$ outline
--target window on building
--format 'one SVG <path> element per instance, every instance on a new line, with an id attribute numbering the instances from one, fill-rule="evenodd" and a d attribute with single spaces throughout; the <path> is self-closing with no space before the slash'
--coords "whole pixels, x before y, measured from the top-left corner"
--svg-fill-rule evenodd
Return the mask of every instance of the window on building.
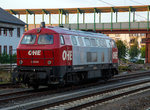
<path id="1" fill-rule="evenodd" d="M 71 38 L 73 45 L 77 45 L 77 41 L 75 36 L 71 36 Z"/>
<path id="2" fill-rule="evenodd" d="M 9 36 L 12 37 L 13 35 L 13 30 L 11 29 L 9 29 Z"/>
<path id="3" fill-rule="evenodd" d="M 0 55 L 2 54 L 2 50 L 1 52 L 2 48 L 0 44 Z"/>
<path id="4" fill-rule="evenodd" d="M 61 34 L 60 38 L 60 42 L 62 46 L 63 45 L 65 44 L 64 39 L 64 38 Z"/>
<path id="5" fill-rule="evenodd" d="M 13 52 L 12 48 L 13 50 L 12 46 L 9 46 L 9 55 L 12 55 L 12 50 Z"/>
<path id="6" fill-rule="evenodd" d="M 4 29 L 3 31 L 3 35 L 6 36 L 7 36 L 7 29 Z"/>
<path id="7" fill-rule="evenodd" d="M 17 37 L 20 37 L 20 28 L 17 28 Z"/>
<path id="8" fill-rule="evenodd" d="M 6 54 L 7 54 L 7 46 L 5 45 L 3 49 L 3 53 Z"/>

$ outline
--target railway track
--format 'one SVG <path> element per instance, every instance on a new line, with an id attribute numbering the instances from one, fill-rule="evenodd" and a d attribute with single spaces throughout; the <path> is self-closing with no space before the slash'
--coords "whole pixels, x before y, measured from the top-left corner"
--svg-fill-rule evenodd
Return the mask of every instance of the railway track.
<path id="1" fill-rule="evenodd" d="M 20 84 L 14 84 L 10 82 L 11 83 L 8 83 L 0 84 L 0 89 L 5 88 L 19 88 L 20 86 Z"/>
<path id="2" fill-rule="evenodd" d="M 39 90 L 35 92 L 35 91 L 31 89 L 29 90 L 22 90 L 14 92 L 4 93 L 5 94 L 0 94 L 0 105 L 4 103 L 7 103 L 12 100 L 14 101 L 25 99 L 27 96 L 27 98 L 31 97 L 35 97 L 39 95 L 41 95 L 42 97 L 43 94 L 46 95 L 54 93 L 66 91 L 71 90 L 83 88 L 90 87 L 99 85 L 100 86 L 106 82 L 95 82 L 97 83 L 93 83 L 85 84 L 84 86 L 84 84 L 80 86 L 76 86 L 72 87 L 63 88 L 63 90 L 56 90 L 56 88 L 53 90 L 49 88 L 45 88 L 39 89 Z M 113 79 L 107 82 L 107 83 L 111 83 L 115 81 L 120 80 L 132 78 L 141 76 L 146 75 L 150 75 L 150 72 L 145 72 L 142 74 L 136 73 L 128 75 L 117 76 Z M 2 85 L 2 87 L 7 87 L 12 86 L 10 87 L 14 86 L 18 86 L 19 85 L 14 85 L 11 83 L 6 84 Z"/>
<path id="3" fill-rule="evenodd" d="M 0 96 L 0 105 L 2 105 L 12 102 L 17 102 L 21 100 L 24 100 L 33 98 L 33 99 L 39 96 L 53 95 L 52 96 L 54 95 L 52 94 L 62 93 L 70 91 L 79 90 L 82 88 L 93 87 L 95 86 L 96 89 L 97 85 L 99 88 L 99 86 L 103 86 L 105 84 L 101 84 L 101 81 L 100 83 L 96 83 L 88 84 L 80 86 L 70 87 L 59 89 L 50 90 L 45 88 L 35 92 L 36 91 L 31 90 L 27 91 L 22 91 L 21 93 L 21 91 L 16 93 L 2 94 Z M 127 79 L 127 76 L 123 77 L 121 75 L 120 79 L 117 75 L 116 82 L 117 84 L 117 80 L 123 79 Z M 143 76 L 150 75 L 150 72 L 146 72 L 142 74 L 141 73 L 141 77 L 143 74 Z M 108 85 L 112 83 L 113 81 L 114 83 L 115 78 L 111 80 L 107 83 Z M 139 75 L 136 75 L 135 74 L 132 76 L 133 75 L 129 75 L 129 79 L 133 78 L 133 76 L 135 75 L 135 76 L 139 77 Z M 41 105 L 39 104 L 38 103 L 35 107 L 37 110 L 38 109 L 37 105 Z M 143 83 L 146 83 L 144 80 Z M 57 105 L 59 105 L 58 103 L 57 101 Z M 34 107 L 34 105 L 33 107 L 32 110 Z M 82 97 L 84 97 L 83 95 Z M 71 100 L 73 100 L 72 98 Z M 71 102 L 70 100 L 69 102 Z M 24 106 L 26 106 L 25 104 Z M 53 107 L 55 107 L 54 105 Z"/>
<path id="4" fill-rule="evenodd" d="M 52 103 L 48 105 L 40 106 L 41 107 L 30 108 L 33 110 L 39 110 L 47 108 L 49 110 L 57 110 L 61 109 L 66 110 L 71 110 L 90 109 L 95 106 L 100 105 L 107 102 L 116 100 L 123 97 L 139 93 L 145 91 L 150 90 L 150 80 L 146 80 L 148 81 L 142 81 L 134 83 L 127 84 L 123 85 L 118 85 L 118 86 L 107 89 L 106 90 L 98 91 L 88 94 L 83 94 L 80 96 L 68 98 L 57 102 Z M 75 93 L 76 94 L 71 94 L 73 95 L 77 94 Z M 82 91 L 81 92 L 82 94 Z"/>

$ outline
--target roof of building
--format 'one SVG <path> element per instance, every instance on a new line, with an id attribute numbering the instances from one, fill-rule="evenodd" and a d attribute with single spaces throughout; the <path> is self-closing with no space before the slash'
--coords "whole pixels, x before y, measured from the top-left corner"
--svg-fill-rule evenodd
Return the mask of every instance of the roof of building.
<path id="1" fill-rule="evenodd" d="M 61 13 L 64 14 L 71 13 L 69 14 L 74 14 L 79 12 L 80 13 L 95 13 L 93 12 L 101 13 L 116 12 L 125 12 L 134 11 L 132 12 L 137 11 L 141 12 L 144 11 L 148 11 L 150 8 L 150 6 L 148 5 L 142 5 L 140 6 L 122 6 L 106 7 L 94 7 L 78 8 L 66 8 L 58 9 L 60 8 L 48 9 L 6 9 L 6 11 L 12 14 L 16 14 L 14 15 L 19 14 L 57 14 Z"/>
<path id="2" fill-rule="evenodd" d="M 26 23 L 25 23 L 16 17 L 12 15 L 6 11 L 1 8 L 0 9 L 0 22 L 5 23 L 15 24 L 18 25 L 26 25 Z"/>

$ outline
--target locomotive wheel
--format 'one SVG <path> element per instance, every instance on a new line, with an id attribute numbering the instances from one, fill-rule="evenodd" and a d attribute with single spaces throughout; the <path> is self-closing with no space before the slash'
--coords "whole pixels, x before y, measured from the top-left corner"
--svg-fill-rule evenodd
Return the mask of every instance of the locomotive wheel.
<path id="1" fill-rule="evenodd" d="M 35 90 L 39 89 L 39 85 L 37 84 L 31 86 L 35 89 L 33 90 Z"/>
<path id="2" fill-rule="evenodd" d="M 113 74 L 112 76 L 112 71 L 110 70 L 106 70 L 102 71 L 102 77 L 104 81 L 107 81 L 112 78 Z"/>

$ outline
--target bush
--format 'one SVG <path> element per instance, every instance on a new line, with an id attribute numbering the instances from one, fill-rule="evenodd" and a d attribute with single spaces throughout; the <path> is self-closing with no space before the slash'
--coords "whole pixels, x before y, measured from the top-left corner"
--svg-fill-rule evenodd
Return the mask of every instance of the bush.
<path id="1" fill-rule="evenodd" d="M 16 54 L 11 55 L 3 54 L 1 55 L 0 56 L 0 62 L 1 64 L 12 63 L 16 63 Z"/>
<path id="2" fill-rule="evenodd" d="M 128 71 L 128 66 L 120 66 L 118 67 L 119 71 L 119 72 Z"/>
<path id="3" fill-rule="evenodd" d="M 139 60 L 135 63 L 138 64 L 144 64 L 144 60 Z"/>

